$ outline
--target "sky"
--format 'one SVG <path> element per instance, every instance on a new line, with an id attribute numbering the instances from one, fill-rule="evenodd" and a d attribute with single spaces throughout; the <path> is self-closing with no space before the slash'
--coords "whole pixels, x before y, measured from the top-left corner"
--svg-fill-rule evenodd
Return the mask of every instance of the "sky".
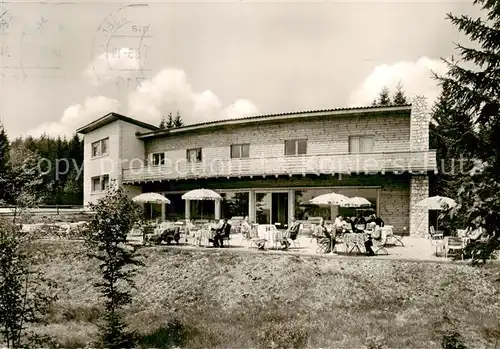
<path id="1" fill-rule="evenodd" d="M 444 74 L 446 69 L 441 59 L 457 54 L 454 43 L 469 43 L 445 17 L 446 13 L 480 15 L 479 8 L 472 6 L 472 1 L 417 1 L 359 2 L 319 1 L 315 2 L 253 1 L 160 1 L 141 3 L 110 1 L 77 1 L 57 2 L 48 0 L 44 2 L 24 1 L 0 3 L 0 56 L 1 62 L 0 119 L 10 138 L 44 133 L 69 137 L 80 127 L 112 111 L 157 125 L 163 116 L 179 111 L 185 124 L 262 114 L 370 105 L 384 85 L 393 90 L 400 80 L 407 96 L 425 95 L 431 105 L 439 93 L 439 88 L 431 77 L 431 71 Z"/>

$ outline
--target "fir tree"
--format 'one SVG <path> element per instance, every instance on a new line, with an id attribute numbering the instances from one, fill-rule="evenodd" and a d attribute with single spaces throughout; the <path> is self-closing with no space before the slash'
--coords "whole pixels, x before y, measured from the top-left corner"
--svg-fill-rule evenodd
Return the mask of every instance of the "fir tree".
<path id="1" fill-rule="evenodd" d="M 173 122 L 173 127 L 182 127 L 183 125 L 183 124 L 180 113 L 178 110 L 175 118 Z"/>
<path id="2" fill-rule="evenodd" d="M 393 98 L 393 104 L 396 105 L 403 105 L 408 104 L 407 98 L 406 97 L 404 93 L 403 86 L 401 82 L 401 80 L 396 87 L 396 92 Z"/>
<path id="3" fill-rule="evenodd" d="M 390 96 L 390 92 L 388 88 L 389 87 L 384 86 L 381 91 L 379 95 L 378 101 L 378 105 L 383 106 L 389 106 L 391 103 Z"/>
<path id="4" fill-rule="evenodd" d="M 7 184 L 9 168 L 9 158 L 10 146 L 9 142 L 8 137 L 2 125 L 0 125 L 0 201 L 7 199 L 6 195 L 5 188 Z"/>
<path id="5" fill-rule="evenodd" d="M 163 115 L 160 123 L 159 126 L 160 129 L 166 129 L 166 121 L 164 116 Z"/>
<path id="6" fill-rule="evenodd" d="M 101 327 L 101 343 L 103 347 L 112 349 L 127 348 L 135 348 L 132 334 L 126 331 L 126 325 L 123 321 L 120 310 L 132 301 L 131 287 L 133 287 L 133 276 L 136 271 L 135 267 L 144 265 L 138 260 L 134 249 L 127 245 L 127 236 L 135 224 L 139 223 L 142 215 L 142 210 L 140 206 L 129 198 L 124 190 L 112 183 L 106 195 L 95 204 L 90 205 L 91 210 L 95 212 L 94 218 L 87 227 L 87 242 L 89 246 L 89 257 L 98 261 L 101 272 L 101 280 L 94 285 L 105 299 L 104 323 Z"/>
<path id="7" fill-rule="evenodd" d="M 499 249 L 500 241 L 500 182 L 498 175 L 500 168 L 500 138 L 497 133 L 500 126 L 499 104 L 500 98 L 500 72 L 498 68 L 500 47 L 500 2 L 491 0 L 476 0 L 473 4 L 481 6 L 486 18 L 473 19 L 469 16 L 448 14 L 447 18 L 476 45 L 472 48 L 456 45 L 465 66 L 454 60 L 444 60 L 449 69 L 445 76 L 436 76 L 441 85 L 446 88 L 457 124 L 466 131 L 455 134 L 453 141 L 454 146 L 475 163 L 473 171 L 463 175 L 456 195 L 458 206 L 450 212 L 450 221 L 461 220 L 471 228 L 482 227 L 485 231 L 485 238 L 482 243 L 475 244 L 468 248 L 473 257 L 474 262 L 484 262 L 494 256 L 495 251 Z"/>
<path id="8" fill-rule="evenodd" d="M 166 129 L 170 129 L 174 127 L 174 122 L 172 114 L 173 113 L 169 113 L 166 125 Z"/>

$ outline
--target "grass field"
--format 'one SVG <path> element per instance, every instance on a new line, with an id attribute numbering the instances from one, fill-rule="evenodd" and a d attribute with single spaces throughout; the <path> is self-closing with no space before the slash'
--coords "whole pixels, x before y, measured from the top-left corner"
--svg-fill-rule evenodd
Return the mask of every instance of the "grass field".
<path id="1" fill-rule="evenodd" d="M 497 266 L 477 269 L 465 265 L 381 260 L 286 256 L 211 250 L 185 251 L 158 247 L 142 249 L 141 254 L 146 265 L 137 277 L 133 304 L 125 310 L 125 319 L 140 338 L 140 346 L 144 348 L 176 346 L 186 348 L 378 348 L 385 346 L 392 348 L 440 348 L 442 335 L 449 328 L 455 327 L 466 340 L 470 348 L 494 348 L 500 326 L 500 271 Z M 83 244 L 76 242 L 46 242 L 39 245 L 37 259 L 49 276 L 58 282 L 59 299 L 52 309 L 48 325 L 37 330 L 52 336 L 63 348 L 75 348 L 90 345 L 96 337 L 101 301 L 92 285 L 98 274 L 95 265 L 85 258 Z"/>

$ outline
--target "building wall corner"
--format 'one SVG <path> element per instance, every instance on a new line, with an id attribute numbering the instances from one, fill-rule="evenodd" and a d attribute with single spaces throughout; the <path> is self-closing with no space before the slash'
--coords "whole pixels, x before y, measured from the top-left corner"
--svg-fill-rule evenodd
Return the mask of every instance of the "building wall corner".
<path id="1" fill-rule="evenodd" d="M 410 236 L 416 236 L 425 237 L 428 233 L 428 209 L 424 207 L 419 207 L 415 204 L 429 196 L 429 175 L 415 175 L 411 177 L 410 181 Z"/>
<path id="2" fill-rule="evenodd" d="M 410 151 L 429 151 L 429 132 L 430 114 L 430 110 L 426 98 L 422 96 L 417 96 L 412 99 L 412 103 L 410 129 Z"/>

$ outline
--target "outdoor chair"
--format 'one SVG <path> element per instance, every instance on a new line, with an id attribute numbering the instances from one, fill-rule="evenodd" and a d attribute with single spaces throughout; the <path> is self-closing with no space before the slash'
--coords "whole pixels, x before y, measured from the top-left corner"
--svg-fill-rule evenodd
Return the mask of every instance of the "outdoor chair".
<path id="1" fill-rule="evenodd" d="M 463 261 L 464 255 L 463 253 L 464 245 L 462 238 L 458 237 L 445 237 L 444 240 L 444 245 L 445 259 L 447 259 L 449 250 L 458 251 L 459 251 L 460 254 Z"/>
<path id="2" fill-rule="evenodd" d="M 375 255 L 388 255 L 388 252 L 386 248 L 388 236 L 387 237 L 386 231 L 382 230 L 381 231 L 381 236 L 380 240 L 374 239 L 372 239 L 373 243 L 374 243 L 373 247 Z"/>
<path id="3" fill-rule="evenodd" d="M 317 245 L 316 253 L 320 254 L 324 254 L 327 253 L 327 252 L 330 247 L 331 240 L 326 237 L 322 236 L 317 236 L 315 237 L 317 244 Z"/>
<path id="4" fill-rule="evenodd" d="M 386 241 L 385 246 L 390 245 L 397 245 L 398 243 L 403 247 L 405 246 L 404 245 L 402 241 L 402 237 L 394 235 L 393 226 L 387 225 L 383 226 L 385 227 L 381 227 L 381 233 L 385 233 L 386 235 Z"/>
<path id="5" fill-rule="evenodd" d="M 444 237 L 442 233 L 436 233 L 433 226 L 429 226 L 429 237 L 431 244 L 431 246 L 435 246 L 436 252 L 435 251 L 436 257 L 438 254 L 438 248 L 442 249 L 440 250 L 442 251 L 444 247 Z"/>

